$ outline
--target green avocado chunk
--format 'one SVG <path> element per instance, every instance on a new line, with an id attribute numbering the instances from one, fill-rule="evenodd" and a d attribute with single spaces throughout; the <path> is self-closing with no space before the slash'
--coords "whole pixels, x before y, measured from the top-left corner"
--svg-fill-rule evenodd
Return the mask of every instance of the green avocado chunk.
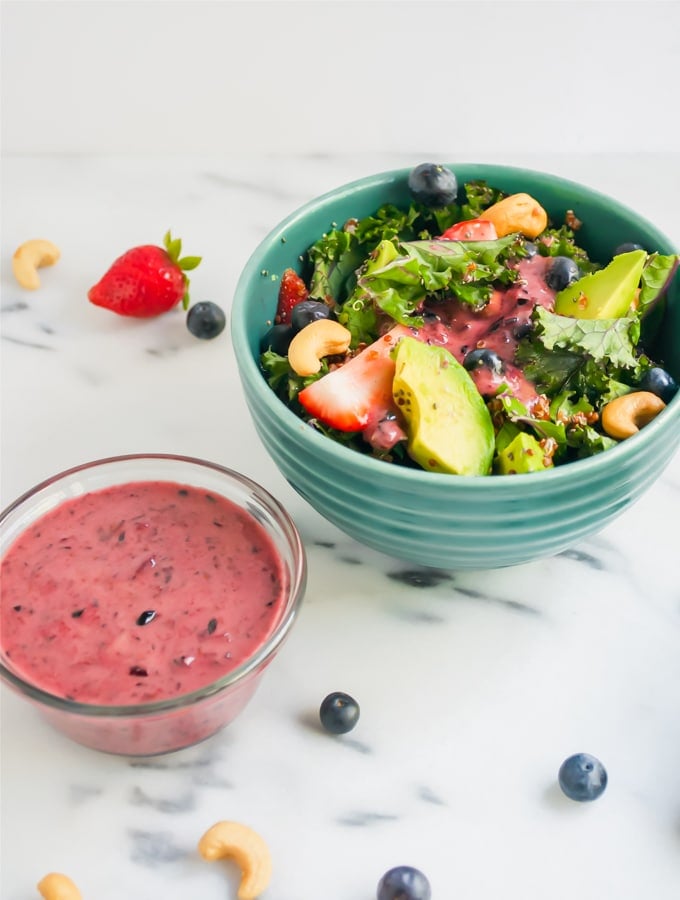
<path id="1" fill-rule="evenodd" d="M 633 304 L 647 258 L 647 253 L 643 250 L 636 250 L 617 255 L 605 268 L 589 274 L 569 285 L 556 295 L 554 310 L 556 314 L 583 319 L 614 319 L 626 316 Z"/>
<path id="2" fill-rule="evenodd" d="M 411 337 L 405 337 L 398 344 L 394 355 L 396 365 L 393 387 L 394 399 L 404 418 L 408 437 L 407 450 L 412 459 L 427 471 L 461 475 L 487 475 L 490 471 L 494 449 L 494 431 L 490 414 L 469 373 L 446 348 L 427 344 Z"/>
<path id="3" fill-rule="evenodd" d="M 525 432 L 520 432 L 505 448 L 497 454 L 494 463 L 494 470 L 499 474 L 514 474 L 534 472 L 542 470 L 550 466 L 552 462 L 547 467 L 544 461 L 545 454 L 538 441 L 535 437 Z"/>

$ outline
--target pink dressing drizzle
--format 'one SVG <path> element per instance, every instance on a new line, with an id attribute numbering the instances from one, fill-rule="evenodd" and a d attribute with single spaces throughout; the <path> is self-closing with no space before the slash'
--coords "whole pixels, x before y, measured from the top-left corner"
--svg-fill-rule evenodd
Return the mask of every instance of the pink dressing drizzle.
<path id="1" fill-rule="evenodd" d="M 527 329 L 535 306 L 539 305 L 551 311 L 554 307 L 555 291 L 548 287 L 545 279 L 551 260 L 538 254 L 521 260 L 516 265 L 520 279 L 508 288 L 495 290 L 484 310 L 475 311 L 468 305 L 457 300 L 425 307 L 425 312 L 433 314 L 422 327 L 409 329 L 409 334 L 427 343 L 445 347 L 461 364 L 469 351 L 485 348 L 494 351 L 504 363 L 504 372 L 498 375 L 485 367 L 472 370 L 470 374 L 483 397 L 492 397 L 502 384 L 507 384 L 508 392 L 524 403 L 530 411 L 538 398 L 535 387 L 514 362 L 515 352 L 521 336 Z M 407 436 L 392 410 L 379 410 L 363 432 L 363 437 L 374 449 L 385 452 Z"/>

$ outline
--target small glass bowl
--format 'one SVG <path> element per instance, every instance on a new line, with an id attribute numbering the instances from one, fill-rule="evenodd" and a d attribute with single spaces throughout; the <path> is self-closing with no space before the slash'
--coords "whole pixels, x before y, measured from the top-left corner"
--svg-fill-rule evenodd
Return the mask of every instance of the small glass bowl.
<path id="1" fill-rule="evenodd" d="M 284 598 L 279 617 L 265 641 L 234 670 L 190 693 L 136 705 L 98 705 L 65 699 L 30 683 L 12 664 L 4 647 L 0 647 L 0 678 L 16 692 L 30 702 L 52 726 L 79 744 L 108 753 L 130 756 L 151 756 L 178 750 L 203 741 L 233 721 L 251 699 L 268 664 L 272 661 L 297 618 L 306 585 L 306 556 L 297 528 L 284 508 L 264 489 L 249 478 L 224 467 L 203 460 L 168 454 L 136 454 L 93 461 L 70 469 L 41 482 L 0 513 L 0 559 L 4 556 L 20 534 L 61 503 L 94 491 L 133 482 L 165 482 L 204 489 L 224 497 L 255 520 L 263 528 L 279 558 L 282 572 Z"/>

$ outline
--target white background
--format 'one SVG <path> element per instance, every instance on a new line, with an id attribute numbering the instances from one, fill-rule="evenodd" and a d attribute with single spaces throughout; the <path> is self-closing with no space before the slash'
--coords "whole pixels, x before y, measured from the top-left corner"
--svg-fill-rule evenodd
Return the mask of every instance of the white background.
<path id="1" fill-rule="evenodd" d="M 8 1 L 2 3 L 2 145 L 4 153 L 257 153 L 439 152 L 445 159 L 492 152 L 597 152 L 676 151 L 680 149 L 680 2 L 587 2 L 540 0 L 533 2 L 465 2 L 313 0 L 306 2 L 220 2 L 157 0 Z"/>

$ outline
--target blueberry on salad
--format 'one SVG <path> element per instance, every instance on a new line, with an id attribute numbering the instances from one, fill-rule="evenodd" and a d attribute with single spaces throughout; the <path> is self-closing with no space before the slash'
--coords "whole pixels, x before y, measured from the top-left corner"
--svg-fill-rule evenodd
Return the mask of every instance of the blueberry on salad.
<path id="1" fill-rule="evenodd" d="M 562 764 L 559 770 L 558 777 L 559 785 L 563 792 L 568 798 L 578 802 L 590 802 L 600 797 L 606 788 L 608 780 L 607 772 L 601 762 L 593 756 L 587 753 L 578 753 L 566 759 Z"/>
<path id="2" fill-rule="evenodd" d="M 648 391 L 668 402 L 678 387 L 646 344 L 651 312 L 661 306 L 680 262 L 680 256 L 622 245 L 612 257 L 592 258 L 578 237 L 597 226 L 584 215 L 577 220 L 569 208 L 549 214 L 537 198 L 521 191 L 512 195 L 481 179 L 461 183 L 448 168 L 425 162 L 403 177 L 401 206 L 388 201 L 364 217 L 334 224 L 281 273 L 276 313 L 261 348 L 260 367 L 272 390 L 295 414 L 328 439 L 389 464 L 455 476 L 492 476 L 536 473 L 608 451 L 665 410 L 660 403 L 631 430 L 613 426 L 612 404 L 628 393 Z M 313 367 L 295 351 L 319 324 L 317 317 L 330 319 L 329 341 L 314 339 Z"/>
<path id="3" fill-rule="evenodd" d="M 331 311 L 328 305 L 322 302 L 315 300 L 303 300 L 295 305 L 292 309 L 291 316 L 291 324 L 294 332 L 299 331 L 307 325 L 316 320 L 330 317 Z"/>
<path id="4" fill-rule="evenodd" d="M 659 397 L 664 403 L 668 404 L 678 392 L 678 385 L 671 375 L 663 367 L 655 366 L 648 369 L 641 378 L 638 388 L 642 391 L 647 391 L 652 393 Z"/>
<path id="5" fill-rule="evenodd" d="M 431 900 L 431 887 L 429 881 L 422 871 L 414 867 L 406 865 L 400 865 L 389 870 L 382 876 L 377 887 L 377 900 Z"/>
<path id="6" fill-rule="evenodd" d="M 463 362 L 464 367 L 468 370 L 473 370 L 483 368 L 487 368 L 496 374 L 501 375 L 504 368 L 502 359 L 495 351 L 482 348 L 470 351 L 465 356 Z"/>
<path id="7" fill-rule="evenodd" d="M 641 244 L 633 242 L 624 242 L 617 246 L 613 253 L 613 257 L 621 254 L 644 249 Z"/>
<path id="8" fill-rule="evenodd" d="M 265 335 L 261 343 L 262 351 L 265 352 L 269 350 L 282 357 L 287 355 L 289 347 L 295 332 L 291 324 L 280 323 L 272 326 Z"/>
<path id="9" fill-rule="evenodd" d="M 207 340 L 215 338 L 224 330 L 226 323 L 226 317 L 224 312 L 218 305 L 211 301 L 203 301 L 195 304 L 189 308 L 186 319 L 186 325 L 191 334 L 200 339 Z"/>
<path id="10" fill-rule="evenodd" d="M 545 277 L 546 283 L 551 289 L 557 292 L 561 291 L 569 285 L 577 281 L 582 276 L 578 265 L 572 258 L 564 256 L 558 256 L 553 258 Z"/>
<path id="11" fill-rule="evenodd" d="M 457 180 L 453 172 L 445 166 L 432 163 L 425 163 L 415 167 L 410 173 L 408 179 L 408 186 L 413 199 L 427 207 L 442 208 L 455 202 L 458 192 Z"/>
<path id="12" fill-rule="evenodd" d="M 325 697 L 320 706 L 319 713 L 320 721 L 324 729 L 333 734 L 345 734 L 352 730 L 358 722 L 360 714 L 360 707 L 356 700 L 345 692 L 333 692 Z"/>

